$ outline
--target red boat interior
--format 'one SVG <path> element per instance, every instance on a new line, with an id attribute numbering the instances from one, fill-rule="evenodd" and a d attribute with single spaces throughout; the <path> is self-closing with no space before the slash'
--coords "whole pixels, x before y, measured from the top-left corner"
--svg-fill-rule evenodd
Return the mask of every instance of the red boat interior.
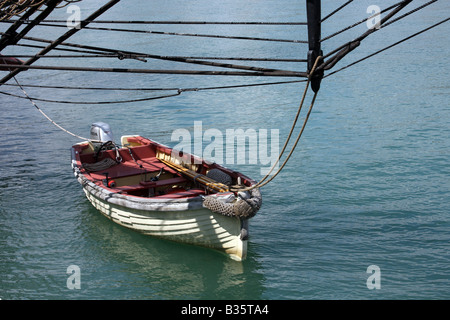
<path id="1" fill-rule="evenodd" d="M 162 162 L 157 157 L 157 153 L 171 154 L 172 150 L 143 137 L 127 137 L 127 145 L 119 149 L 104 150 L 96 153 L 90 143 L 78 144 L 73 147 L 76 164 L 84 176 L 98 185 L 109 189 L 113 192 L 142 197 L 171 198 L 188 198 L 211 193 L 208 189 L 188 178 Z M 215 164 L 209 164 L 203 161 L 195 170 L 196 174 L 205 175 L 209 169 L 219 167 Z M 112 165 L 106 168 L 97 167 L 93 170 L 89 165 L 106 162 L 106 158 Z M 232 177 L 237 178 L 236 172 L 221 167 L 219 168 Z M 122 159 L 120 163 L 114 161 L 117 157 Z"/>

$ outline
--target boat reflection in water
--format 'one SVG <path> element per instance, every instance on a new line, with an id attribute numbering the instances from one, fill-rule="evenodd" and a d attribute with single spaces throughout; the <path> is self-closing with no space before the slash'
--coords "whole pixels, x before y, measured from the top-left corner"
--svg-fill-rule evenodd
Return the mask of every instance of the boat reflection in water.
<path id="1" fill-rule="evenodd" d="M 80 206 L 82 217 L 80 227 L 84 235 L 85 242 L 83 246 L 96 257 L 95 270 L 81 266 L 83 287 L 88 287 L 93 290 L 85 290 L 85 294 L 98 294 L 104 291 L 114 290 L 116 295 L 126 299 L 262 299 L 264 288 L 265 278 L 262 272 L 258 272 L 262 267 L 257 253 L 251 245 L 252 254 L 244 261 L 240 262 L 231 259 L 219 252 L 198 246 L 188 245 L 146 236 L 121 227 L 115 224 L 108 223 L 101 215 L 96 215 L 94 208 L 85 204 Z"/>

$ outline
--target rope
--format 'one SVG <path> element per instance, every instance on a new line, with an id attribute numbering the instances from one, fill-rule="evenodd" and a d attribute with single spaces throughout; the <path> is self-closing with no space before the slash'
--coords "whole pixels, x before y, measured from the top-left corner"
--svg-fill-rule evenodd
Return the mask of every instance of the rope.
<path id="1" fill-rule="evenodd" d="M 313 74 L 316 69 L 318 62 L 322 57 L 319 56 L 316 60 L 311 72 L 308 77 L 308 79 L 302 99 L 296 116 L 292 127 L 287 139 L 277 160 L 272 167 L 268 173 L 255 185 L 251 187 L 243 189 L 236 188 L 232 191 L 246 191 L 262 187 L 271 181 L 279 174 L 286 164 L 291 156 L 296 147 L 305 128 L 307 122 L 311 113 L 317 95 L 316 91 L 313 97 L 308 111 L 304 121 L 303 125 L 291 150 L 287 157 L 281 166 L 273 176 L 269 180 L 265 181 L 269 176 L 279 162 L 280 159 L 286 148 L 287 144 L 291 137 L 294 128 L 301 110 L 308 87 Z M 414 37 L 429 30 L 446 22 L 450 20 L 450 17 L 449 17 L 408 37 L 405 38 L 395 43 L 376 52 L 361 59 L 331 73 L 326 76 L 327 77 L 331 75 L 349 67 L 357 63 L 365 60 L 375 55 L 401 43 Z M 422 6 L 411 11 L 405 14 L 401 18 L 419 10 L 436 1 L 434 0 L 427 3 Z M 397 19 L 394 21 L 389 22 L 391 23 L 399 19 Z"/>
<path id="2" fill-rule="evenodd" d="M 321 39 L 320 41 L 322 42 L 340 34 L 361 24 L 366 22 L 369 19 L 371 19 L 392 9 L 396 7 L 397 7 L 405 1 L 403 0 L 382 10 L 380 13 L 376 13 L 368 18 L 365 18 L 336 32 Z M 326 55 L 323 57 L 325 58 L 328 56 Z"/>
<path id="3" fill-rule="evenodd" d="M 318 56 L 309 75 L 298 110 L 288 136 L 276 162 L 272 166 L 269 172 L 256 184 L 250 187 L 246 188 L 235 188 L 230 190 L 235 191 L 249 191 L 253 189 L 262 187 L 270 182 L 279 174 L 286 164 L 290 158 L 294 151 L 298 143 L 305 128 L 314 104 L 318 91 L 315 92 L 308 111 L 301 129 L 291 150 L 281 166 L 273 176 L 269 180 L 265 181 L 270 175 L 274 169 L 278 164 L 290 140 L 294 130 L 300 114 L 312 77 L 320 60 L 323 57 Z"/>
<path id="4" fill-rule="evenodd" d="M 330 35 L 325 37 L 320 40 L 322 42 L 331 38 L 356 26 L 365 22 L 369 19 L 373 18 L 397 6 L 403 2 L 403 1 L 400 2 L 395 4 L 383 10 L 382 11 L 360 21 Z M 380 28 L 383 28 L 408 16 L 413 13 L 417 12 L 430 5 L 438 1 L 439 0 L 432 0 L 428 2 L 402 15 L 388 22 L 387 22 L 380 26 Z M 332 51 L 323 57 L 325 58 L 343 48 L 343 46 L 340 47 Z"/>
<path id="5" fill-rule="evenodd" d="M 360 45 L 360 43 L 370 35 L 376 32 L 381 29 L 376 28 L 372 28 L 367 31 L 355 39 L 349 42 L 335 50 L 331 53 L 338 51 L 337 53 L 326 61 L 321 64 L 318 68 L 318 70 L 328 70 L 332 68 L 341 60 L 348 54 Z M 414 0 L 403 0 L 400 4 L 380 20 L 379 24 L 381 27 L 388 21 L 409 4 Z M 329 53 L 324 56 L 326 57 L 332 55 Z"/>
<path id="6" fill-rule="evenodd" d="M 54 121 L 40 109 L 37 105 L 33 100 L 33 99 L 29 97 L 27 93 L 23 88 L 18 81 L 14 75 L 13 77 L 15 81 L 19 87 L 27 97 L 34 107 L 47 119 L 53 124 L 60 129 L 65 132 L 77 138 L 86 141 L 84 140 L 92 141 L 91 139 L 85 138 L 71 132 L 67 130 L 58 124 Z"/>
<path id="7" fill-rule="evenodd" d="M 71 37 L 88 24 L 82 20 L 80 24 L 80 29 L 74 28 L 66 32 L 55 40 L 51 42 L 48 46 L 40 51 L 37 55 L 44 55 L 46 54 L 58 46 L 66 40 Z M 99 16 L 118 3 L 121 0 L 110 0 L 90 15 L 87 19 L 92 20 L 96 19 Z M 13 77 L 24 70 L 22 69 L 16 68 L 0 80 L 0 85 L 8 81 Z M 40 59 L 38 58 L 32 58 L 23 63 L 26 65 L 30 65 Z M 20 34 L 20 38 L 15 39 L 18 41 L 23 38 L 24 34 Z M 34 24 L 39 21 L 35 20 Z M 51 1 L 48 3 L 52 3 Z"/>
<path id="8" fill-rule="evenodd" d="M 243 84 L 222 86 L 202 87 L 180 88 L 172 88 L 168 87 L 164 88 L 134 88 L 112 87 L 91 87 L 69 86 L 62 86 L 42 85 L 22 84 L 22 87 L 43 88 L 51 89 L 84 90 L 112 91 L 180 91 L 182 92 L 210 90 L 226 89 L 230 89 L 250 87 L 264 86 L 285 84 L 289 84 L 302 82 L 306 82 L 307 80 L 304 79 L 300 80 L 283 81 L 275 82 L 269 82 L 257 83 Z M 17 84 L 10 84 L 8 83 L 1 86 L 17 86 Z"/>
<path id="9" fill-rule="evenodd" d="M 22 87 L 46 88 L 59 89 L 89 90 L 122 91 L 177 91 L 177 93 L 154 97 L 137 99 L 114 101 L 81 102 L 73 101 L 56 100 L 36 98 L 28 96 L 22 96 L 6 92 L 0 91 L 0 94 L 11 96 L 24 99 L 31 99 L 37 101 L 68 104 L 114 104 L 136 102 L 160 99 L 177 96 L 184 92 L 195 92 L 207 90 L 233 89 L 238 88 L 262 86 L 285 84 L 289 84 L 308 81 L 306 80 L 296 80 L 292 81 L 271 82 L 236 85 L 208 87 L 192 88 L 111 88 L 89 87 L 65 86 L 30 85 L 19 85 Z M 3 86 L 19 86 L 16 84 L 3 84 Z"/>
<path id="10" fill-rule="evenodd" d="M 323 78 L 325 78 L 337 73 L 367 59 L 372 57 L 399 44 L 400 44 L 431 29 L 436 27 L 450 20 L 450 17 L 447 18 L 442 20 L 437 23 L 422 30 L 407 37 L 388 46 L 373 53 L 362 58 L 347 65 L 328 74 Z"/>
<path id="11" fill-rule="evenodd" d="M 83 168 L 87 170 L 89 172 L 93 172 L 105 170 L 119 163 L 115 160 L 111 158 L 106 158 L 102 160 L 95 163 L 83 163 Z"/>
<path id="12" fill-rule="evenodd" d="M 46 99 L 36 98 L 28 96 L 22 96 L 6 92 L 0 91 L 0 94 L 11 96 L 24 99 L 29 99 L 37 101 L 53 103 L 86 105 L 87 104 L 91 105 L 114 104 L 137 102 L 153 100 L 160 99 L 177 96 L 183 92 L 179 89 L 178 92 L 173 94 L 166 95 L 154 97 L 134 99 L 127 100 L 109 101 L 74 101 L 58 100 Z"/>
<path id="13" fill-rule="evenodd" d="M 200 37 L 212 38 L 227 39 L 242 40 L 265 41 L 278 42 L 297 43 L 306 44 L 309 42 L 305 40 L 278 39 L 257 37 L 237 36 L 220 35 L 206 34 L 188 33 L 170 32 L 150 30 L 141 30 L 127 29 L 117 28 L 95 27 L 83 27 L 83 29 L 92 30 L 122 32 L 148 34 L 166 35 L 175 36 Z M 61 24 L 41 23 L 37 26 L 50 27 L 56 27 L 67 28 L 67 24 Z"/>
<path id="14" fill-rule="evenodd" d="M 348 1 L 336 9 L 321 20 L 321 22 L 323 22 L 334 15 L 335 14 L 341 10 L 346 6 L 352 2 L 354 0 L 350 0 Z"/>
<path id="15" fill-rule="evenodd" d="M 281 62 L 295 62 L 293 63 L 307 62 L 307 59 L 281 58 L 263 58 L 241 57 L 217 57 L 209 56 L 207 57 L 203 56 L 199 57 L 195 56 L 173 56 L 174 59 L 186 59 L 209 60 L 227 60 L 250 61 L 258 61 Z M 117 54 L 98 54 L 95 52 L 90 52 L 93 54 L 79 55 L 47 55 L 37 56 L 40 58 L 117 58 L 120 56 Z M 2 55 L 2 57 L 28 58 L 35 57 L 35 55 Z M 119 57 L 125 59 L 136 59 L 139 55 L 135 55 L 129 58 L 127 55 Z M 68 51 L 82 52 L 84 51 L 69 50 Z M 141 57 L 145 57 L 144 53 Z M 60 50 L 66 50 L 61 48 L 60 48 Z"/>
<path id="16" fill-rule="evenodd" d="M 2 20 L 8 19 L 14 16 L 18 16 L 25 11 L 31 7 L 39 7 L 43 4 L 45 0 L 28 0 L 27 2 L 23 1 L 18 1 L 4 0 L 0 2 L 0 21 L 4 21 Z"/>
<path id="17" fill-rule="evenodd" d="M 224 63 L 220 63 L 208 61 L 198 60 L 187 57 L 173 56 L 165 56 L 153 54 L 149 54 L 129 51 L 124 50 L 120 51 L 120 50 L 101 47 L 84 45 L 76 44 L 72 43 L 62 42 L 61 45 L 78 48 L 99 51 L 105 53 L 112 53 L 116 55 L 119 59 L 126 58 L 130 58 L 142 60 L 144 58 L 178 62 L 193 64 L 204 65 L 218 67 L 223 68 L 240 69 L 244 70 L 253 71 L 287 73 L 294 73 L 291 71 L 287 71 L 281 70 L 239 65 Z M 49 40 L 33 37 L 23 37 L 23 39 L 28 40 L 47 43 L 51 43 L 51 41 Z"/>
<path id="18" fill-rule="evenodd" d="M 437 0 L 434 0 L 430 1 L 400 16 L 395 19 L 391 20 L 391 21 L 386 23 L 379 27 L 381 28 L 385 27 L 397 21 L 402 19 L 411 14 L 421 10 L 422 9 L 433 3 L 439 1 Z"/>
<path id="19" fill-rule="evenodd" d="M 128 20 L 94 20 L 92 21 L 87 21 L 85 22 L 100 24 L 155 24 L 168 25 L 172 24 L 185 25 L 307 25 L 307 22 L 276 22 L 254 21 L 169 21 L 161 21 Z M 44 22 L 61 23 L 65 23 L 65 20 L 49 19 Z M 15 21 L 14 19 L 9 21 Z"/>
<path id="20" fill-rule="evenodd" d="M 305 77 L 307 76 L 306 72 L 286 71 L 215 71 L 207 70 L 203 71 L 199 70 L 189 70 L 159 69 L 141 69 L 119 68 L 106 68 L 84 67 L 62 66 L 51 66 L 33 65 L 24 64 L 20 65 L 14 65 L 15 70 L 26 70 L 30 69 L 45 70 L 74 71 L 117 73 L 127 73 L 150 74 L 172 74 L 195 75 L 222 76 L 254 76 L 258 77 L 262 76 L 273 77 Z M 11 65 L 5 64 L 0 64 L 0 68 L 4 68 L 11 67 Z M 10 79 L 10 76 L 9 78 L 0 80 L 0 84 Z"/>

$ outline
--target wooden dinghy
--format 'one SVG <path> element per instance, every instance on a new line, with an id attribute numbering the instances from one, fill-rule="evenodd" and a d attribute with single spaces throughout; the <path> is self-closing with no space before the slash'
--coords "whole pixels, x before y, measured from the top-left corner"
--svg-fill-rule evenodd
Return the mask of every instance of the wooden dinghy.
<path id="1" fill-rule="evenodd" d="M 180 242 L 208 247 L 222 251 L 235 260 L 242 260 L 246 257 L 248 233 L 248 219 L 254 216 L 261 206 L 261 196 L 257 188 L 247 191 L 236 191 L 240 188 L 253 186 L 256 182 L 242 174 L 189 154 L 184 154 L 156 142 L 140 136 L 122 136 L 120 147 L 107 138 L 97 142 L 87 141 L 76 144 L 72 147 L 72 166 L 75 175 L 91 204 L 104 215 L 116 223 L 144 234 Z M 105 123 L 95 123 L 92 128 L 97 129 L 110 129 Z M 91 128 L 91 139 L 99 136 Z"/>

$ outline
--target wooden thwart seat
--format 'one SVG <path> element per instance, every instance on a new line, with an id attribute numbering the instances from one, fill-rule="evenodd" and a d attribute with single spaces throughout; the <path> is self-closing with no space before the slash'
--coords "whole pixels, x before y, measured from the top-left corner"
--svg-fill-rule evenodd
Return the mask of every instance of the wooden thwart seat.
<path id="1" fill-rule="evenodd" d="M 90 175 L 95 179 L 103 179 L 108 172 L 108 177 L 114 179 L 126 177 L 141 174 L 158 172 L 162 169 L 166 172 L 174 174 L 177 172 L 157 159 L 153 158 L 154 159 L 146 159 L 142 161 L 139 161 L 139 164 L 129 161 L 125 163 L 121 163 L 110 167 L 106 169 L 94 172 L 90 172 Z M 142 164 L 142 167 L 138 166 Z"/>
<path id="2" fill-rule="evenodd" d="M 174 177 L 176 178 L 171 178 L 162 180 L 154 181 L 142 181 L 138 184 L 118 187 L 113 188 L 124 192 L 128 192 L 142 190 L 167 186 L 181 184 L 187 182 L 188 180 L 183 177 Z"/>

